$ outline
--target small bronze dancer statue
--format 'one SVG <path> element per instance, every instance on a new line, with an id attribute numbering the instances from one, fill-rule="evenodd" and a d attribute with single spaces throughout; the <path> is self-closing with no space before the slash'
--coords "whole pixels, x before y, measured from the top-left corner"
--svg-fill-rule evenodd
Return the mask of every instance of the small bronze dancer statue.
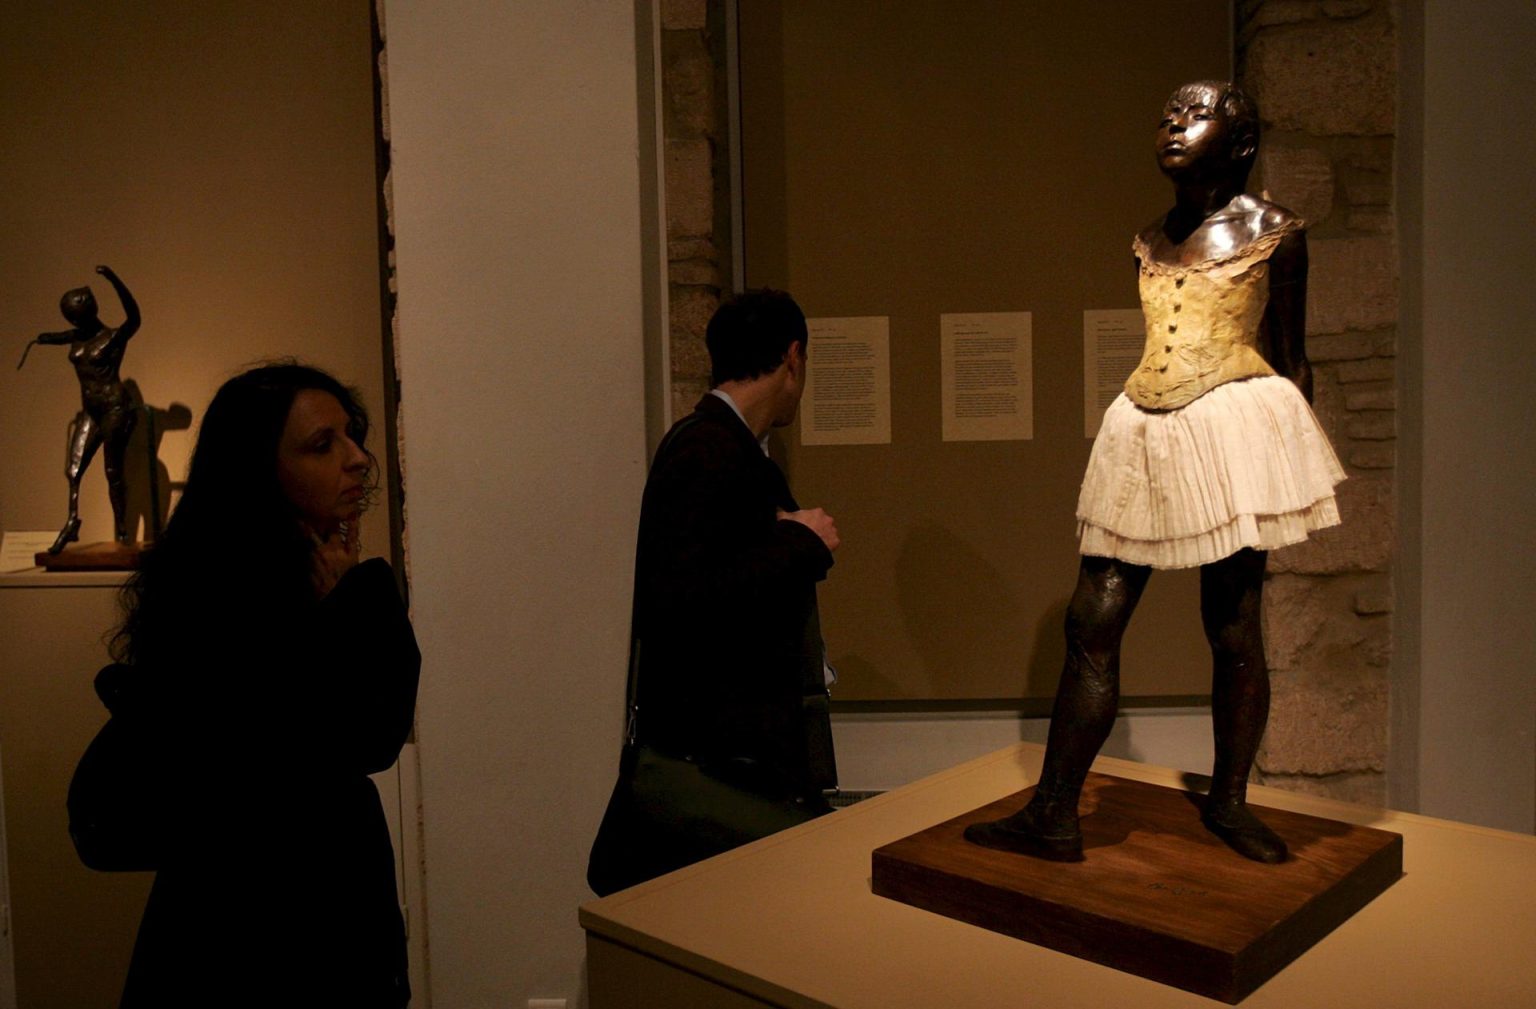
<path id="1" fill-rule="evenodd" d="M 80 522 L 78 505 L 80 481 L 99 447 L 105 446 L 104 461 L 114 518 L 116 542 L 129 542 L 124 474 L 125 452 L 138 417 L 132 399 L 119 374 L 127 343 L 140 327 L 139 307 L 123 281 L 105 264 L 95 270 L 112 284 L 127 315 L 122 325 L 112 329 L 99 320 L 97 302 L 89 286 L 68 290 L 60 299 L 61 312 L 74 329 L 38 335 L 25 349 L 17 369 L 21 369 L 33 344 L 66 345 L 81 387 L 82 406 L 72 422 L 66 474 L 69 484 L 69 509 L 66 523 L 48 552 L 56 555 L 78 537 Z"/>
<path id="2" fill-rule="evenodd" d="M 1302 221 L 1290 211 L 1243 192 L 1258 146 L 1259 120 L 1254 102 L 1230 83 L 1200 82 L 1182 86 L 1169 98 L 1156 134 L 1156 160 L 1175 187 L 1175 207 L 1133 239 L 1147 337 L 1142 360 L 1107 413 L 1089 461 L 1077 510 L 1082 565 L 1066 619 L 1067 657 L 1056 697 L 1041 777 L 1029 803 L 1006 819 L 971 825 L 965 835 L 973 843 L 1064 862 L 1083 859 L 1078 804 L 1087 772 L 1112 727 L 1117 708 L 1120 641 L 1152 569 L 1200 566 L 1202 623 L 1212 649 L 1215 764 L 1201 822 L 1244 857 L 1271 864 L 1286 859 L 1287 845 L 1246 807 L 1246 783 L 1267 722 L 1270 693 L 1259 617 L 1266 553 L 1340 521 L 1332 489 L 1345 476 L 1310 407 L 1311 371 L 1303 348 L 1307 255 Z"/>

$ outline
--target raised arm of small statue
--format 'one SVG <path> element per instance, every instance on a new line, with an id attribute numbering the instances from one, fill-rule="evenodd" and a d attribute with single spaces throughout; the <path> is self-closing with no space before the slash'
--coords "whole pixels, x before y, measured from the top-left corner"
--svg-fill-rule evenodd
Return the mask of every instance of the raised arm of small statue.
<path id="1" fill-rule="evenodd" d="M 109 266 L 99 264 L 95 271 L 111 283 L 124 309 L 126 317 L 124 322 L 118 329 L 117 337 L 124 342 L 131 338 L 140 326 L 141 318 L 138 304 L 125 284 Z"/>

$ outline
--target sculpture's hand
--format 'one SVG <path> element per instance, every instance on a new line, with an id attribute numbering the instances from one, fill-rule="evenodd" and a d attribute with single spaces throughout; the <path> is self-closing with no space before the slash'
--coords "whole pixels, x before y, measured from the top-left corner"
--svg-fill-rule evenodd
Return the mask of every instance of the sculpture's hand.
<path id="1" fill-rule="evenodd" d="M 806 526 L 820 538 L 830 551 L 835 551 L 841 542 L 833 518 L 820 508 L 814 508 L 791 512 L 780 510 L 776 514 L 780 520 L 793 521 Z"/>
<path id="2" fill-rule="evenodd" d="M 139 306 L 126 285 L 110 267 L 104 264 L 96 266 L 96 272 L 107 279 L 111 283 L 123 306 L 127 318 L 117 333 L 119 339 L 125 341 L 131 338 L 140 326 L 141 320 Z"/>
<path id="3" fill-rule="evenodd" d="M 360 550 L 359 520 L 355 517 L 340 524 L 329 536 L 323 537 L 311 531 L 314 548 L 311 561 L 311 576 L 317 598 L 324 599 L 349 570 L 359 562 Z"/>

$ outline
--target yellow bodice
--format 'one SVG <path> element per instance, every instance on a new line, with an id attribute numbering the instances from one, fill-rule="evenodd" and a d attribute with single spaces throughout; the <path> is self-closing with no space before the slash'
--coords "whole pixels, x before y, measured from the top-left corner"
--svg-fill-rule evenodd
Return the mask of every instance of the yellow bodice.
<path id="1" fill-rule="evenodd" d="M 1264 235 L 1230 256 L 1188 266 L 1172 266 L 1154 262 L 1139 235 L 1132 244 L 1140 264 L 1139 289 L 1145 324 L 1145 343 L 1142 359 L 1124 386 L 1129 400 L 1146 409 L 1167 410 L 1183 407 L 1216 386 L 1239 379 L 1276 374 L 1257 348 L 1258 331 L 1269 296 L 1269 257 L 1284 236 L 1301 227 L 1300 220 Z"/>

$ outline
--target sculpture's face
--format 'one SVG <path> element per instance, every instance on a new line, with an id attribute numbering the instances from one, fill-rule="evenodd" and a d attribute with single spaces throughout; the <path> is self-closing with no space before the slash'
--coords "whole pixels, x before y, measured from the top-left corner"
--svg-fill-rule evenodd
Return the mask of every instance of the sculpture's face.
<path id="1" fill-rule="evenodd" d="M 279 441 L 277 463 L 279 483 L 307 529 L 324 540 L 336 532 L 341 522 L 357 519 L 367 494 L 366 481 L 371 462 L 365 451 L 347 434 L 352 421 L 336 397 L 325 391 L 306 389 L 296 394 Z"/>
<path id="2" fill-rule="evenodd" d="M 93 294 L 89 288 L 77 288 L 66 293 L 61 300 L 61 311 L 68 322 L 77 327 L 84 326 L 97 318 L 98 307 Z"/>
<path id="3" fill-rule="evenodd" d="M 1221 96 L 1209 87 L 1184 88 L 1174 94 L 1166 104 L 1156 133 L 1155 146 L 1159 166 L 1166 174 L 1175 175 L 1207 167 L 1224 167 L 1231 159 L 1230 131 L 1226 116 L 1221 109 Z"/>

